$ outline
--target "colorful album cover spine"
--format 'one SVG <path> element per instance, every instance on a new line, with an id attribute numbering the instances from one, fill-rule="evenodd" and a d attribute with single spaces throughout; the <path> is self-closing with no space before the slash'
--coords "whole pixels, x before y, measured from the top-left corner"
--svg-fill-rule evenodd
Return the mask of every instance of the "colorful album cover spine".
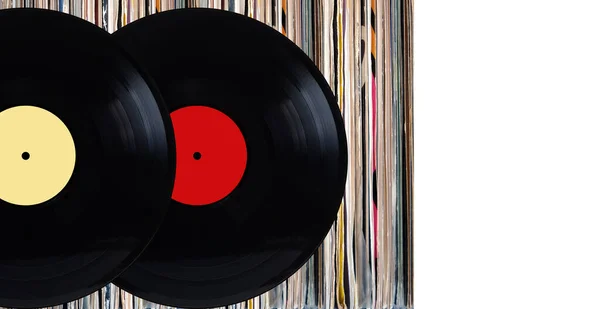
<path id="1" fill-rule="evenodd" d="M 335 94 L 344 117 L 349 149 L 349 166 L 346 193 L 336 222 L 315 255 L 295 274 L 276 288 L 255 298 L 227 308 L 268 309 L 318 309 L 351 308 L 396 309 L 413 307 L 412 216 L 413 199 L 412 68 L 412 0 L 49 0 L 0 0 L 0 9 L 24 7 L 33 7 L 61 11 L 80 17 L 111 33 L 131 22 L 149 15 L 168 10 L 200 7 L 228 10 L 254 18 L 272 27 L 297 44 L 319 67 Z M 70 303 L 54 307 L 58 309 L 143 309 L 168 307 L 150 303 L 120 290 L 115 285 L 109 285 L 96 293 Z"/>

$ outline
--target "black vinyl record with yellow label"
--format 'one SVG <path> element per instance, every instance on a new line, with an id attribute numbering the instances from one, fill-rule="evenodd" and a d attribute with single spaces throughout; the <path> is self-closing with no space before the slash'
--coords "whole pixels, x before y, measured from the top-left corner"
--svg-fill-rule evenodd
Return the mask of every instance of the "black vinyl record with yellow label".
<path id="1" fill-rule="evenodd" d="M 335 220 L 343 196 L 347 170 L 347 144 L 341 113 L 332 92 L 323 76 L 302 50 L 280 33 L 259 21 L 231 12 L 207 9 L 178 9 L 150 15 L 127 25 L 114 33 L 114 38 L 144 66 L 159 88 L 171 115 L 176 143 L 176 176 L 171 204 L 165 222 L 148 248 L 114 283 L 137 296 L 161 304 L 185 308 L 218 307 L 249 299 L 269 290 L 288 278 L 306 262 L 322 242 Z"/>
<path id="2" fill-rule="evenodd" d="M 175 150 L 171 122 L 158 93 L 145 75 L 107 32 L 84 20 L 60 12 L 38 9 L 9 9 L 0 11 L 1 46 L 0 93 L 0 307 L 43 307 L 65 303 L 87 295 L 106 285 L 135 260 L 148 244 L 162 221 L 169 205 L 174 179 Z"/>

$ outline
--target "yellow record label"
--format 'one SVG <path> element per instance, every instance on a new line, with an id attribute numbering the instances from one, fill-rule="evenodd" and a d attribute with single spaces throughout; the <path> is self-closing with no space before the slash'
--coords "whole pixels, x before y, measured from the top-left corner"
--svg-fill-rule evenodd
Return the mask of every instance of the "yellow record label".
<path id="1" fill-rule="evenodd" d="M 42 203 L 55 197 L 66 185 L 71 177 L 74 170 L 76 155 L 74 141 L 68 128 L 57 116 L 42 108 L 31 106 L 17 106 L 0 112 L 0 199 L 19 206 L 30 206 Z"/>

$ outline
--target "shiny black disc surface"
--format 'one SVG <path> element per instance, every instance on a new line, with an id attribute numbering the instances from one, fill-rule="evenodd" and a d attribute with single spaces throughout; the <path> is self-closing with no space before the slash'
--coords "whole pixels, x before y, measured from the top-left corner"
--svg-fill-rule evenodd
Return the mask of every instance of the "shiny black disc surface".
<path id="1" fill-rule="evenodd" d="M 158 229 L 168 208 L 174 180 L 175 150 L 171 122 L 159 94 L 130 58 L 107 32 L 84 20 L 60 12 L 38 9 L 0 9 L 1 48 L 0 99 L 0 307 L 45 307 L 72 301 L 98 290 L 110 282 L 138 257 Z"/>
<path id="2" fill-rule="evenodd" d="M 219 201 L 203 206 L 191 206 L 173 200 L 164 224 L 149 247 L 135 264 L 113 282 L 136 296 L 158 303 L 183 308 L 216 307 L 234 303 L 254 297 L 278 285 L 301 267 L 319 246 L 334 222 L 343 196 L 347 169 L 347 145 L 341 114 L 331 90 L 314 64 L 295 44 L 273 29 L 248 17 L 227 11 L 204 9 L 181 9 L 154 14 L 129 24 L 114 33 L 114 38 L 144 66 L 157 84 L 170 111 L 175 112 L 191 106 L 206 106 L 224 113 L 238 126 L 245 139 L 247 150 L 247 163 L 242 179 L 229 195 Z M 174 120 L 177 151 L 182 151 L 183 142 L 177 138 L 180 134 Z M 210 152 L 211 145 L 199 145 L 199 153 Z M 201 195 L 209 187 L 193 187 Z M 225 133 L 215 129 L 211 134 L 218 136 Z M 215 177 L 206 173 L 196 177 Z"/>

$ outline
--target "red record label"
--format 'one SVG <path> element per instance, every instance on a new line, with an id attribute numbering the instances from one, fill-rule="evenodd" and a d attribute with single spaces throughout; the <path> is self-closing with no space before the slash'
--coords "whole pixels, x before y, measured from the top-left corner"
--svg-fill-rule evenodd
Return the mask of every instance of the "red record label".
<path id="1" fill-rule="evenodd" d="M 203 206 L 217 202 L 229 195 L 238 185 L 245 171 L 247 160 L 247 152 L 245 140 L 239 128 L 227 115 L 213 108 L 202 106 L 191 106 L 179 109 L 171 113 L 171 117 L 174 129 L 176 148 L 176 175 L 172 199 L 180 203 L 192 206 Z"/>

